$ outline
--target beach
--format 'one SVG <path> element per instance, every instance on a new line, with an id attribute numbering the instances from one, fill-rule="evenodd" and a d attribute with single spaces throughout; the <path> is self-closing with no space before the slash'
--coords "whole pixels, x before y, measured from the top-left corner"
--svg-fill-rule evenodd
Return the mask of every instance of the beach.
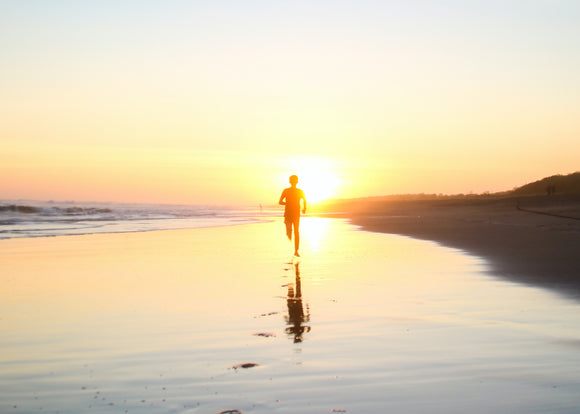
<path id="1" fill-rule="evenodd" d="M 575 196 L 531 197 L 516 197 L 384 202 L 363 202 L 350 205 L 352 221 L 366 230 L 406 235 L 416 238 L 435 241 L 443 245 L 463 250 L 487 259 L 490 263 L 489 274 L 503 279 L 531 284 L 555 290 L 572 297 L 580 298 L 580 198 Z"/>
<path id="2" fill-rule="evenodd" d="M 0 414 L 136 414 L 580 414 L 580 116 L 580 1 L 400 1 L 232 2 L 167 0 L 142 2 L 0 1 L 0 149 Z"/>
<path id="3" fill-rule="evenodd" d="M 398 235 L 364 231 L 346 219 L 306 217 L 302 221 L 302 258 L 294 258 L 280 218 L 253 224 L 195 229 L 0 240 L 0 411 L 4 413 L 35 412 L 152 413 L 366 413 L 389 412 L 422 413 L 574 413 L 580 405 L 580 331 L 580 302 L 558 293 L 493 275 L 495 264 L 464 249 L 449 248 L 433 242 Z"/>

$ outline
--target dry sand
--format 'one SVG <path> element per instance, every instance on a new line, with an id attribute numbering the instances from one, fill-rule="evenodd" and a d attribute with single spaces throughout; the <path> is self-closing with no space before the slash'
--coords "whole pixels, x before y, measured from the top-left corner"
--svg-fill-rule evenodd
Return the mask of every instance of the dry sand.
<path id="1" fill-rule="evenodd" d="M 435 241 L 443 245 L 467 251 L 490 260 L 490 273 L 513 281 L 526 283 L 558 290 L 574 297 L 580 297 L 580 197 L 563 196 L 543 197 L 502 198 L 423 201 L 373 202 L 350 206 L 352 221 L 366 230 L 406 235 L 416 238 Z"/>

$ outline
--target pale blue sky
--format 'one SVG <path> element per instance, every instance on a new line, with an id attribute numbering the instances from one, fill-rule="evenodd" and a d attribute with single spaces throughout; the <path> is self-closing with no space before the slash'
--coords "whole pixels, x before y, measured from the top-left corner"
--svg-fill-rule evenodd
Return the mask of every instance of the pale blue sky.
<path id="1" fill-rule="evenodd" d="M 43 1 L 0 1 L 0 127 L 0 139 L 11 166 L 1 173 L 16 175 L 19 186 L 0 185 L 0 198 L 45 196 L 36 190 L 46 187 L 40 164 L 49 166 L 48 154 L 81 153 L 88 161 L 82 172 L 100 195 L 109 182 L 96 179 L 100 167 L 124 173 L 121 164 L 147 166 L 148 158 L 130 150 L 156 151 L 172 160 L 172 154 L 199 160 L 200 153 L 229 164 L 252 158 L 256 171 L 247 175 L 257 188 L 254 192 L 227 186 L 236 179 L 233 171 L 207 167 L 179 167 L 184 177 L 206 175 L 219 182 L 220 193 L 212 196 L 216 201 L 245 197 L 263 198 L 277 183 L 269 182 L 260 187 L 260 168 L 271 168 L 271 159 L 284 156 L 289 168 L 302 157 L 330 160 L 343 183 L 341 195 L 350 196 L 411 192 L 438 192 L 500 191 L 548 175 L 577 171 L 580 152 L 580 2 L 572 1 L 152 1 Z M 59 159 L 60 179 L 76 172 L 74 162 L 66 169 L 66 159 Z M 56 196 L 71 198 L 76 184 L 71 182 L 66 191 L 55 187 Z M 158 197 L 144 189 L 133 196 L 141 201 Z M 128 154 L 126 162 L 106 155 L 114 152 Z M 171 193 L 167 201 L 180 201 L 179 195 Z M 276 177 L 285 177 L 286 169 L 274 172 Z M 207 192 L 193 184 L 192 193 Z M 90 161 L 90 154 L 98 154 L 100 161 Z M 39 177 L 23 171 L 38 170 Z"/>

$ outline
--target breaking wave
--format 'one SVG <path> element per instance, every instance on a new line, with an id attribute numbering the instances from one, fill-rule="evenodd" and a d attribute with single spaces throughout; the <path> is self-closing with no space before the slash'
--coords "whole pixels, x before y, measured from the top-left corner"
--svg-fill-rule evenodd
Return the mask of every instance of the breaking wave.
<path id="1" fill-rule="evenodd" d="M 243 207 L 159 205 L 133 204 L 91 203 L 22 202 L 0 202 L 0 239 L 23 237 L 38 237 L 102 233 L 146 231 L 220 226 L 255 222 L 273 213 L 273 211 L 265 212 L 259 209 Z"/>
<path id="2" fill-rule="evenodd" d="M 0 213 L 7 212 L 26 214 L 37 214 L 49 216 L 56 216 L 63 215 L 67 216 L 99 214 L 113 213 L 113 210 L 106 208 L 97 208 L 74 206 L 76 207 L 39 207 L 30 205 L 14 204 L 9 204 L 5 205 L 0 205 Z"/>

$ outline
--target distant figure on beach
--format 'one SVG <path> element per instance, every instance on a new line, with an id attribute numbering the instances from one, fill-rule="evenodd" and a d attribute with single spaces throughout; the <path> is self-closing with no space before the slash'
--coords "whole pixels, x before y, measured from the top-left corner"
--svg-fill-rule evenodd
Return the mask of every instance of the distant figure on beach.
<path id="1" fill-rule="evenodd" d="M 286 228 L 286 233 L 289 240 L 292 240 L 292 228 L 294 228 L 294 240 L 295 250 L 294 255 L 299 257 L 299 244 L 300 238 L 299 233 L 300 211 L 300 201 L 303 200 L 303 206 L 302 213 L 305 214 L 307 202 L 303 191 L 295 186 L 298 184 L 298 178 L 295 174 L 289 177 L 289 179 L 291 186 L 283 190 L 278 204 L 285 206 L 284 221 Z"/>

